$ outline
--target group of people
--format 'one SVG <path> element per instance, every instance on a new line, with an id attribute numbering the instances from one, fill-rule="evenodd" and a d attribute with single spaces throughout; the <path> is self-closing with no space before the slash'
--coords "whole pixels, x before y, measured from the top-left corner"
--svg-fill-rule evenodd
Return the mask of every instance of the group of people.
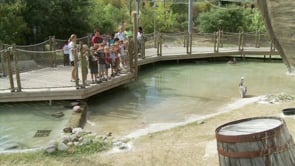
<path id="1" fill-rule="evenodd" d="M 83 45 L 81 49 L 77 49 L 76 43 L 77 39 L 77 35 L 73 34 L 69 37 L 68 44 L 65 44 L 63 48 L 64 52 L 64 57 L 66 60 L 68 56 L 69 62 L 64 59 L 64 65 L 69 64 L 72 66 L 71 79 L 73 82 L 77 80 L 76 68 L 74 62 L 75 54 L 79 55 L 77 59 L 85 58 L 87 63 L 83 64 L 85 73 L 85 78 L 82 79 L 87 81 L 88 70 L 90 71 L 91 79 L 91 83 L 98 83 L 109 80 L 113 77 L 120 75 L 122 69 L 127 67 L 127 51 L 128 37 L 133 34 L 127 29 L 125 31 L 121 25 L 118 29 L 118 32 L 112 34 L 110 38 L 106 38 L 102 37 L 99 30 L 96 30 L 94 34 L 91 39 L 91 46 Z"/>

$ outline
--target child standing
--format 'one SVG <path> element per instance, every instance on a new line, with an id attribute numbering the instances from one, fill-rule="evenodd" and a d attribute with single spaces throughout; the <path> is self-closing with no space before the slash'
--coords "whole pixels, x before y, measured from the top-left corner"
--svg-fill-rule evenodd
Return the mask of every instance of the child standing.
<path id="1" fill-rule="evenodd" d="M 93 47 L 91 47 L 90 50 L 89 60 L 88 60 L 90 72 L 92 81 L 92 85 L 93 84 L 97 82 L 98 71 L 98 67 L 97 58 L 95 55 L 95 48 Z"/>

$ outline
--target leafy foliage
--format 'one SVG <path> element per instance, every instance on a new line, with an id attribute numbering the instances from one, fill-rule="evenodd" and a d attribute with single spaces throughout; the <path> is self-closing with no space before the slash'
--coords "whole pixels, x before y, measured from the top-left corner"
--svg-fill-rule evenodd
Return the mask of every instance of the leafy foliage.
<path id="1" fill-rule="evenodd" d="M 102 33 L 112 33 L 116 32 L 119 25 L 127 27 L 131 27 L 132 22 L 131 11 L 135 11 L 136 1 L 132 0 L 53 0 L 49 1 L 45 0 L 0 0 L 0 39 L 5 43 L 28 44 L 41 42 L 48 39 L 48 36 L 54 35 L 60 39 L 67 39 L 73 32 L 79 37 L 86 36 L 88 32 L 92 32 L 98 28 Z M 193 16 L 194 30 L 201 32 L 212 32 L 222 28 L 225 31 L 235 32 L 243 30 L 246 31 L 265 31 L 264 23 L 260 14 L 257 10 L 246 10 L 242 8 L 236 10 L 232 9 L 216 9 L 206 2 L 198 2 L 193 4 Z M 150 33 L 155 31 L 164 32 L 182 32 L 187 30 L 188 22 L 188 4 L 175 4 L 167 3 L 165 4 L 161 1 L 140 1 L 140 10 L 139 26 L 143 27 L 145 33 Z"/>
<path id="2" fill-rule="evenodd" d="M 10 44 L 17 42 L 15 43 L 25 43 L 25 37 L 21 34 L 27 31 L 27 25 L 22 16 L 22 12 L 24 8 L 24 6 L 21 0 L 19 0 L 12 4 L 3 3 L 2 5 L 0 2 L 0 32 L 1 30 L 0 37 L 0 41 Z"/>
<path id="3" fill-rule="evenodd" d="M 265 27 L 263 22 L 262 17 L 259 12 L 256 11 L 258 10 L 253 10 L 240 8 L 238 9 L 214 9 L 207 12 L 201 13 L 199 17 L 198 18 L 198 30 L 201 32 L 212 32 L 217 31 L 221 29 L 228 32 L 251 31 L 255 31 L 257 30 L 262 32 L 265 31 Z"/>

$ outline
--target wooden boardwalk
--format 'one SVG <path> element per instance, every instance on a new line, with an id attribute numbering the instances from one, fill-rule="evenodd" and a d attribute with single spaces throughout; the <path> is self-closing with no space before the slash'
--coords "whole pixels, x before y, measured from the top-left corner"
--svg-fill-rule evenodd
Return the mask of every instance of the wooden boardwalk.
<path id="1" fill-rule="evenodd" d="M 74 82 L 70 82 L 70 78 L 71 66 L 58 66 L 54 68 L 45 68 L 23 73 L 20 74 L 21 85 L 22 87 L 20 92 L 12 92 L 8 77 L 4 77 L 0 78 L 0 102 L 13 102 L 36 101 L 68 100 L 81 99 L 85 99 L 102 92 L 123 85 L 136 79 L 136 74 L 127 69 L 119 76 L 114 77 L 110 80 L 97 84 L 89 84 L 84 88 L 79 88 L 77 89 Z M 240 51 L 236 48 L 219 48 L 219 52 L 214 52 L 213 47 L 192 47 L 192 54 L 187 54 L 187 51 L 185 47 L 163 47 L 161 56 L 157 56 L 157 50 L 153 48 L 145 50 L 145 58 L 138 58 L 138 66 L 161 61 L 175 60 L 194 59 L 216 57 L 239 56 L 251 57 L 252 56 L 263 58 L 271 56 L 271 57 L 280 58 L 279 53 L 271 51 L 269 47 L 261 48 L 246 48 L 242 51 Z M 88 74 L 88 80 L 91 78 Z M 15 87 L 18 85 L 14 82 Z"/>

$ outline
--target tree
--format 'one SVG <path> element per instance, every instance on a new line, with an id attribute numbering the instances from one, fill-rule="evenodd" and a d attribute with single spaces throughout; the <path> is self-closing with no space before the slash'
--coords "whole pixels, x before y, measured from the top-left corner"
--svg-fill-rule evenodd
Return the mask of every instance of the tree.
<path id="1" fill-rule="evenodd" d="M 244 24 L 245 19 L 244 17 L 243 10 L 242 8 L 236 9 L 223 9 L 217 8 L 219 9 L 214 9 L 207 12 L 201 13 L 199 17 L 198 18 L 198 30 L 201 32 L 212 32 L 217 31 L 221 29 L 228 32 L 238 32 L 245 29 Z"/>
<path id="2" fill-rule="evenodd" d="M 2 40 L 2 42 L 10 44 L 14 43 L 21 44 L 25 43 L 25 38 L 22 34 L 28 30 L 27 25 L 24 20 L 22 16 L 22 12 L 24 8 L 24 6 L 21 0 L 16 0 L 18 1 L 7 3 L 0 3 L 0 32 L 1 30 L 0 36 L 0 40 Z"/>
<path id="3" fill-rule="evenodd" d="M 43 41 L 48 38 L 48 36 L 54 35 L 58 38 L 67 38 L 70 34 L 75 33 L 79 36 L 85 36 L 90 29 L 88 17 L 91 11 L 88 7 L 91 5 L 90 0 L 53 0 L 49 1 L 45 0 L 26 0 L 26 7 L 24 13 L 24 17 L 29 26 L 32 30 L 23 35 L 28 36 L 27 41 L 32 42 L 38 42 Z M 36 29 L 34 34 L 32 29 Z"/>

